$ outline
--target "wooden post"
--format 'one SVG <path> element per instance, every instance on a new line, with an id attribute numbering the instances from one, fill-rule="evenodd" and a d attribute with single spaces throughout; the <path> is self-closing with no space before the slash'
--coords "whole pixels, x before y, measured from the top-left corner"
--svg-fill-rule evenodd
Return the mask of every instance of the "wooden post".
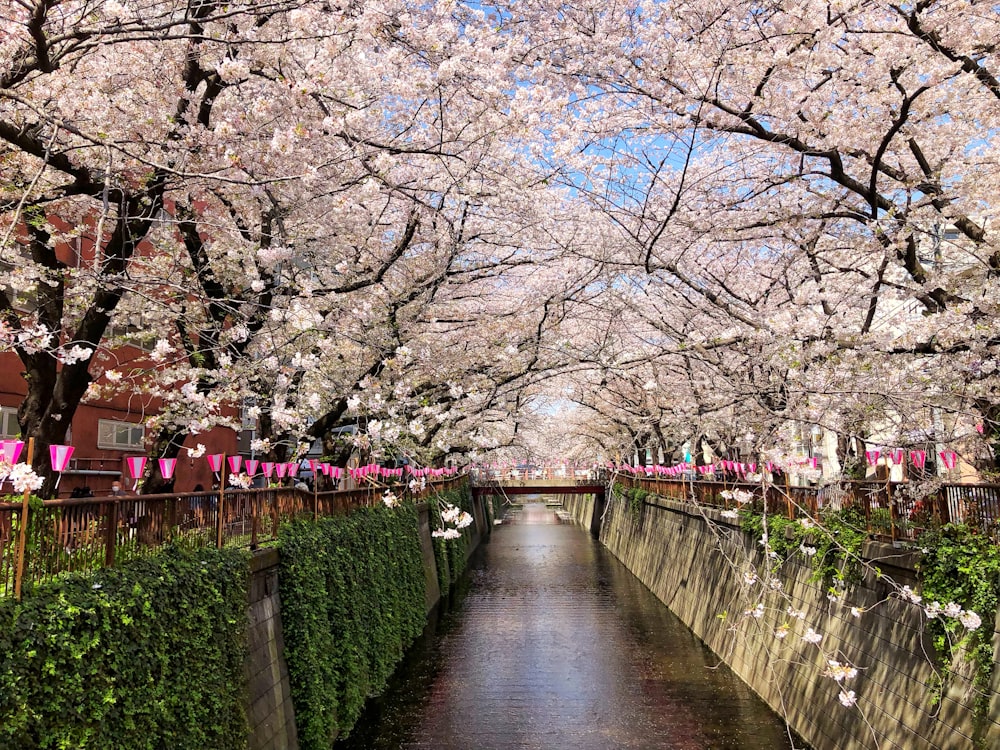
<path id="1" fill-rule="evenodd" d="M 788 518 L 790 520 L 795 520 L 795 512 L 790 489 L 790 485 L 787 471 L 783 471 L 784 475 L 786 494 L 786 502 Z"/>
<path id="2" fill-rule="evenodd" d="M 105 546 L 106 544 L 106 558 L 105 562 L 107 567 L 113 567 L 115 561 L 117 538 L 118 514 L 120 498 L 114 495 L 110 500 L 110 509 L 108 512 Z"/>
<path id="3" fill-rule="evenodd" d="M 934 511 L 936 516 L 938 525 L 951 523 L 950 511 L 947 503 L 946 488 L 942 485 L 937 491 L 935 501 L 935 507 Z"/>
<path id="4" fill-rule="evenodd" d="M 219 496 L 217 506 L 217 548 L 221 549 L 223 546 L 223 524 L 225 481 L 225 476 L 227 461 L 227 455 L 223 453 L 220 468 Z"/>
<path id="5" fill-rule="evenodd" d="M 19 520 L 19 540 L 15 574 L 15 598 L 17 602 L 21 600 L 22 583 L 24 570 L 26 547 L 26 536 L 28 519 L 30 490 L 26 488 L 23 493 L 21 514 Z M 32 465 L 33 455 L 34 438 L 29 436 L 27 447 L 26 462 L 29 467 Z"/>
<path id="6" fill-rule="evenodd" d="M 251 516 L 251 549 L 256 550 L 258 546 L 258 533 L 259 519 L 258 504 L 262 496 L 261 493 L 267 490 L 256 490 L 250 489 Z"/>
<path id="7" fill-rule="evenodd" d="M 170 541 L 174 535 L 174 529 L 177 523 L 177 498 L 174 496 L 169 498 L 165 501 L 164 516 L 164 527 L 162 537 L 164 541 Z"/>
<path id="8" fill-rule="evenodd" d="M 319 515 L 318 490 L 318 479 L 314 470 L 313 475 L 313 502 L 314 522 L 318 521 Z"/>
<path id="9" fill-rule="evenodd" d="M 886 491 L 890 520 L 890 533 L 891 539 L 894 543 L 897 539 L 896 530 L 896 516 L 891 489 L 891 469 L 887 466 L 889 470 L 886 483 Z"/>

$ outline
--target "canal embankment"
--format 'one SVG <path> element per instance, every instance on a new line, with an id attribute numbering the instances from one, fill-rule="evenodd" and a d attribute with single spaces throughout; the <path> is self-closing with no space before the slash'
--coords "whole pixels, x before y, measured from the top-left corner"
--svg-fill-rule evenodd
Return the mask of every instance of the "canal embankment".
<path id="1" fill-rule="evenodd" d="M 759 541 L 741 530 L 737 521 L 722 516 L 719 511 L 652 496 L 636 508 L 619 498 L 612 498 L 600 524 L 600 541 L 793 728 L 817 750 L 940 748 L 950 750 L 1000 747 L 1000 704 L 997 699 L 999 670 L 994 667 L 988 711 L 976 717 L 971 665 L 960 657 L 951 666 L 943 691 L 934 689 L 942 672 L 931 642 L 924 608 L 893 594 L 903 585 L 917 586 L 913 555 L 889 545 L 867 544 L 863 554 L 882 574 L 869 573 L 835 597 L 808 565 L 791 559 L 779 567 L 771 592 L 760 593 L 757 572 L 769 568 Z M 578 498 L 567 501 L 566 508 L 585 529 L 597 522 L 592 503 Z M 836 667 L 851 664 L 858 672 L 850 681 L 834 679 Z M 843 706 L 839 697 L 852 690 L 855 705 Z M 994 652 L 999 651 L 995 623 L 987 623 L 993 627 Z"/>
<path id="2" fill-rule="evenodd" d="M 396 508 L 360 508 L 346 516 L 297 521 L 284 527 L 270 566 L 258 565 L 251 582 L 251 594 L 266 586 L 267 594 L 259 604 L 251 601 L 249 637 L 250 651 L 250 750 L 325 750 L 352 728 L 367 699 L 382 693 L 407 648 L 422 632 L 439 601 L 461 575 L 470 556 L 491 531 L 492 511 L 465 486 L 428 501 Z M 445 502 L 470 512 L 472 522 L 453 540 L 433 536 L 433 530 L 442 526 L 441 511 Z"/>

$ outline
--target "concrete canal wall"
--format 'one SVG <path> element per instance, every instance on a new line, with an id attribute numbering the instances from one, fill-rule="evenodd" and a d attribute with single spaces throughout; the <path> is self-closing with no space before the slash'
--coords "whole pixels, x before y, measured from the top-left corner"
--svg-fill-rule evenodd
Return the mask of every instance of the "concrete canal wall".
<path id="1" fill-rule="evenodd" d="M 249 619 L 248 636 L 249 650 L 247 666 L 249 709 L 248 716 L 252 731 L 250 750 L 290 750 L 298 747 L 287 665 L 285 661 L 278 574 L 279 555 L 277 549 L 267 549 L 251 558 L 251 574 L 249 592 Z"/>
<path id="2" fill-rule="evenodd" d="M 252 558 L 248 608 L 249 618 L 248 638 L 249 648 L 246 667 L 249 706 L 248 714 L 251 730 L 249 750 L 298 750 L 298 741 L 287 666 L 285 661 L 281 606 L 278 549 L 268 549 L 258 553 Z M 429 615 L 442 597 L 431 535 L 428 504 L 423 503 L 418 506 L 418 528 L 426 585 L 425 610 Z M 485 536 L 490 533 L 488 517 L 482 499 L 473 497 L 475 523 L 470 529 L 466 557 L 470 556 Z"/>
<path id="3" fill-rule="evenodd" d="M 601 542 L 614 554 L 816 750 L 875 749 L 888 750 L 1000 748 L 1000 711 L 998 670 L 994 670 L 990 712 L 982 726 L 980 741 L 975 743 L 969 664 L 957 660 L 955 672 L 941 703 L 935 706 L 930 686 L 935 679 L 934 653 L 922 608 L 892 597 L 886 581 L 872 577 L 848 589 L 846 602 L 830 603 L 822 583 L 810 582 L 811 567 L 793 562 L 785 563 L 780 574 L 785 599 L 769 593 L 764 599 L 769 605 L 760 619 L 743 615 L 758 600 L 742 577 L 743 570 L 762 569 L 760 546 L 731 521 L 708 509 L 706 517 L 690 506 L 653 496 L 636 514 L 628 509 L 623 498 L 611 499 L 600 533 Z M 889 545 L 871 545 L 864 551 L 897 584 L 915 584 L 913 560 Z M 857 706 L 848 709 L 838 699 L 842 686 L 823 674 L 829 658 L 858 666 L 859 675 L 845 685 L 857 694 Z M 567 499 L 566 508 L 583 527 L 591 529 L 595 520 L 593 502 L 583 498 Z M 812 627 L 824 637 L 817 647 L 801 639 L 806 627 Z M 775 628 L 789 621 L 792 631 L 782 641 L 774 637 Z M 788 617 L 786 605 L 807 613 L 802 621 Z M 994 648 L 1000 653 L 1000 643 L 994 622 Z M 864 610 L 859 617 L 852 616 L 852 606 Z"/>
<path id="4" fill-rule="evenodd" d="M 563 510 L 570 515 L 577 524 L 589 530 L 595 538 L 599 537 L 606 504 L 605 496 L 596 496 L 592 494 L 568 495 L 563 497 Z"/>

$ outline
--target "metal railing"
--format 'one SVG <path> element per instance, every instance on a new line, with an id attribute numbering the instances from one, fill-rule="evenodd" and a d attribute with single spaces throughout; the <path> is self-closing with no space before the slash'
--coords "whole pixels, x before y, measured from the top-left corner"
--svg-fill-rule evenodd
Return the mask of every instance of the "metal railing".
<path id="1" fill-rule="evenodd" d="M 281 523 L 300 517 L 319 517 L 348 513 L 354 508 L 381 503 L 385 486 L 373 486 L 358 489 L 312 492 L 291 488 L 278 488 L 155 495 L 48 500 L 28 511 L 24 555 L 18 584 L 18 548 L 22 503 L 0 503 L 0 596 L 10 596 L 24 586 L 43 582 L 66 572 L 97 570 L 127 560 L 154 554 L 163 544 L 172 543 L 195 547 L 222 546 L 253 548 L 276 539 Z M 404 485 L 389 487 L 397 496 L 420 500 L 461 485 L 467 478 L 459 476 L 427 482 L 424 488 L 412 491 Z"/>
<path id="2" fill-rule="evenodd" d="M 545 466 L 532 467 L 511 467 L 502 469 L 490 468 L 478 468 L 473 470 L 471 474 L 474 480 L 480 483 L 514 481 L 539 480 L 593 481 L 599 474 L 595 469 L 580 466 L 557 466 L 553 467 Z"/>
<path id="3" fill-rule="evenodd" d="M 867 532 L 874 538 L 890 541 L 914 541 L 925 529 L 949 523 L 962 523 L 978 529 L 1000 541 L 1000 484 L 945 484 L 929 495 L 915 497 L 908 482 L 899 482 L 846 480 L 818 487 L 803 487 L 741 482 L 727 482 L 646 478 L 618 475 L 613 481 L 627 487 L 640 487 L 652 494 L 680 501 L 730 509 L 742 506 L 722 493 L 734 490 L 750 493 L 752 507 L 773 514 L 786 514 L 789 518 L 806 517 L 818 518 L 824 508 L 840 509 L 855 508 L 864 516 Z"/>

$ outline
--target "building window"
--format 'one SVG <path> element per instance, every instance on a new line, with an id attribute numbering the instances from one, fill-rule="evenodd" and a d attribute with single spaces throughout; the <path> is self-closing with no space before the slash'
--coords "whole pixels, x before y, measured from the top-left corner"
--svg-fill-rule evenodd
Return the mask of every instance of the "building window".
<path id="1" fill-rule="evenodd" d="M 122 450 L 136 449 L 141 451 L 144 447 L 144 425 L 135 423 L 106 420 L 98 420 L 98 447 L 103 449 Z"/>
<path id="2" fill-rule="evenodd" d="M 20 428 L 17 419 L 17 409 L 13 407 L 5 407 L 0 407 L 0 438 L 5 439 L 10 439 L 16 437 L 20 434 Z"/>

